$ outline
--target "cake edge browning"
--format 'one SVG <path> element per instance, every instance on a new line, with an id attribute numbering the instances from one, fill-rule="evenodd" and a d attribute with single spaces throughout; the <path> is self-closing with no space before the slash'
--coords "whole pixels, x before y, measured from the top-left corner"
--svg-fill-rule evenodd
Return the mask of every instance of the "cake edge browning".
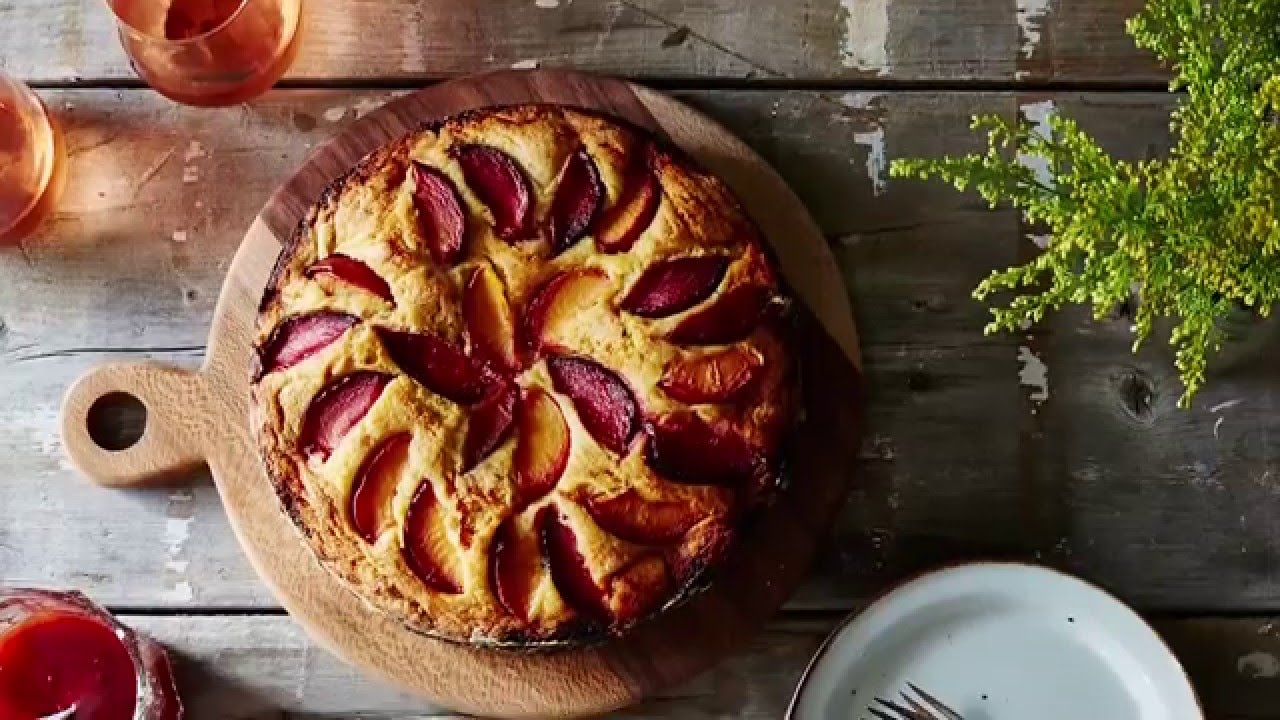
<path id="1" fill-rule="evenodd" d="M 478 626 L 467 636 L 443 629 L 409 599 L 388 585 L 380 588 L 392 597 L 373 598 L 361 590 L 360 557 L 334 558 L 322 528 L 342 521 L 311 502 L 302 474 L 290 459 L 294 451 L 273 428 L 279 427 L 263 414 L 258 380 L 263 372 L 256 346 L 251 374 L 250 424 L 259 450 L 260 460 L 287 517 L 322 567 L 368 608 L 390 617 L 417 634 L 464 645 L 518 651 L 541 651 L 598 645 L 689 602 L 710 587 L 744 540 L 758 528 L 757 518 L 792 484 L 782 452 L 794 427 L 799 371 L 794 359 L 789 363 L 782 400 L 787 416 L 778 434 L 777 459 L 770 474 L 759 481 L 745 511 L 731 514 L 728 523 L 716 523 L 694 557 L 689 558 L 680 583 L 667 594 L 666 599 L 642 615 L 613 628 L 579 618 L 563 624 L 553 633 L 546 635 L 517 630 L 494 634 Z M 468 123 L 496 113 L 532 111 L 570 111 L 620 126 L 645 141 L 657 158 L 688 170 L 716 185 L 719 192 L 732 203 L 731 210 L 753 228 L 757 243 L 774 274 L 775 293 L 790 303 L 792 296 L 777 269 L 777 259 L 759 227 L 728 184 L 704 168 L 697 160 L 667 139 L 628 121 L 596 110 L 546 103 L 482 107 L 428 122 L 364 156 L 353 167 L 327 184 L 283 245 L 267 281 L 259 307 L 260 318 L 281 304 L 281 288 L 310 231 L 325 212 L 331 212 L 347 189 L 368 181 L 391 157 L 407 153 L 414 138 L 424 131 L 437 132 L 447 125 Z M 787 349 L 794 347 L 789 337 L 795 330 L 785 309 L 772 317 Z"/>

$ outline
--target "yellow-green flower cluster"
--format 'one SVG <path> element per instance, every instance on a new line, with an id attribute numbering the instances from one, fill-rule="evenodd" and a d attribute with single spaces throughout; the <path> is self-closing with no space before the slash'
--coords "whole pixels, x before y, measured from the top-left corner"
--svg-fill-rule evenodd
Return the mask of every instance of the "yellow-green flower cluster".
<path id="1" fill-rule="evenodd" d="M 1150 49 L 1175 70 L 1170 88 L 1182 94 L 1170 124 L 1177 142 L 1166 157 L 1138 162 L 1115 160 L 1068 118 L 1050 117 L 1047 136 L 1026 122 L 992 117 L 975 117 L 974 128 L 987 132 L 988 151 L 960 157 L 897 160 L 891 168 L 894 177 L 941 178 L 961 190 L 974 190 L 990 203 L 1008 202 L 1053 233 L 1047 250 L 1027 264 L 993 273 L 974 290 L 979 300 L 1002 290 L 1014 293 L 1006 306 L 994 308 L 986 331 L 1015 330 L 1068 303 L 1090 303 L 1095 317 L 1102 319 L 1140 287 L 1140 301 L 1135 320 L 1135 350 L 1149 334 L 1156 318 L 1173 317 L 1172 343 L 1185 391 L 1181 402 L 1185 406 L 1204 382 L 1207 359 L 1222 343 L 1219 320 L 1238 304 L 1266 315 L 1280 299 L 1280 0 L 1153 0 L 1127 27 L 1139 46 Z M 1040 181 L 1025 159 L 1040 158 L 1049 167 L 1051 182 Z"/>

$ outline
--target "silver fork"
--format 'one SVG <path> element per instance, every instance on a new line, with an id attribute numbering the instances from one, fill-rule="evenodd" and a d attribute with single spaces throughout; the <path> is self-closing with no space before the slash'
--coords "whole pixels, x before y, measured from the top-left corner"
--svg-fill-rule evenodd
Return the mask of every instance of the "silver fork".
<path id="1" fill-rule="evenodd" d="M 962 716 L 913 683 L 907 683 L 908 689 L 900 692 L 898 701 L 890 699 L 876 698 L 877 706 L 868 707 L 868 712 L 880 720 L 963 720 Z"/>

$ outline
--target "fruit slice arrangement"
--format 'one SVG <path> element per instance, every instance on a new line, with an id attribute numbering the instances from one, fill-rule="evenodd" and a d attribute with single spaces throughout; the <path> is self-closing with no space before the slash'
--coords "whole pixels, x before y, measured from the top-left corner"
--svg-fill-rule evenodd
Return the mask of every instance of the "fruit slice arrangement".
<path id="1" fill-rule="evenodd" d="M 529 106 L 447 122 L 366 160 L 309 216 L 269 287 L 260 322 L 254 396 L 265 461 L 286 506 L 324 559 L 362 594 L 422 629 L 471 642 L 534 643 L 613 634 L 681 598 L 705 570 L 722 560 L 741 516 L 764 500 L 777 481 L 779 436 L 787 420 L 789 365 L 776 317 L 777 283 L 755 230 L 716 180 L 638 132 L 587 114 Z M 502 138 L 556 138 L 539 152 Z"/>

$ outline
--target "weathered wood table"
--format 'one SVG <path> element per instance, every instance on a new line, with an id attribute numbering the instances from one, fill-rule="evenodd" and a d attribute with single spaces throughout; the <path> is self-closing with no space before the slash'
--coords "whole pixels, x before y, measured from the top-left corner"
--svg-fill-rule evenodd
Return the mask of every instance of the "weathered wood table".
<path id="1" fill-rule="evenodd" d="M 1165 74 L 1123 37 L 1122 19 L 1136 11 L 1138 0 L 759 0 L 491 0 L 469 3 L 398 0 L 314 0 L 308 7 L 301 56 L 282 87 L 246 106 L 211 111 L 176 106 L 140 85 L 128 68 L 102 0 L 0 0 L 0 67 L 35 85 L 65 127 L 70 181 L 57 214 L 38 235 L 0 254 L 0 583 L 80 588 L 172 646 L 192 718 L 433 716 L 438 710 L 365 679 L 308 642 L 258 583 L 235 543 L 211 483 L 127 493 L 88 486 L 63 461 L 55 422 L 61 393 L 78 374 L 102 360 L 140 357 L 197 366 L 223 273 L 249 222 L 269 192 L 318 142 L 397 92 L 447 77 L 498 67 L 567 66 L 633 77 L 668 90 L 728 125 L 776 165 L 822 224 L 847 275 L 868 362 L 871 398 L 861 471 L 839 527 L 809 582 L 766 632 L 713 672 L 629 713 L 649 717 L 780 717 L 807 658 L 838 618 L 893 581 L 929 565 L 977 555 L 1041 560 L 1099 582 L 1152 617 L 1192 675 L 1210 719 L 1280 718 L 1280 496 L 1280 324 L 1241 317 L 1194 409 L 1179 412 L 1170 351 L 1158 341 L 1132 357 L 1126 308 L 1098 324 L 1073 310 L 1017 336 L 982 337 L 985 311 L 968 293 L 987 272 L 1036 252 L 1017 216 L 935 184 L 889 182 L 888 158 L 976 148 L 966 120 L 974 112 L 1069 114 L 1126 157 L 1157 153 L 1168 143 Z"/>

